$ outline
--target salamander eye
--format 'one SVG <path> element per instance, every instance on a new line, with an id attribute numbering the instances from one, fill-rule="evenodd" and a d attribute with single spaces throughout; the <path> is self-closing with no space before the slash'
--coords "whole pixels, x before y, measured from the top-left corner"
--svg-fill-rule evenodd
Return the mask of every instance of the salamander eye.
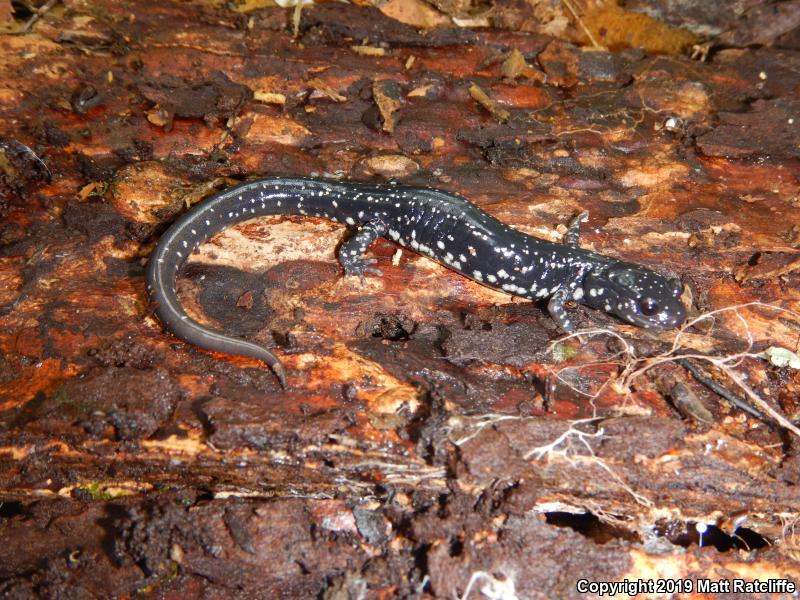
<path id="1" fill-rule="evenodd" d="M 639 310 L 643 315 L 648 316 L 652 316 L 656 314 L 659 310 L 659 306 L 656 301 L 651 298 L 647 298 L 640 302 L 638 306 Z"/>

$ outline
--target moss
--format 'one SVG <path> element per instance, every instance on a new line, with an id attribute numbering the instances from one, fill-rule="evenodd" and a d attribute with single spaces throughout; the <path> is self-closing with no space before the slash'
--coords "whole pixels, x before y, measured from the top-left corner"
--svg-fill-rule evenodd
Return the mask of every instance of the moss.
<path id="1" fill-rule="evenodd" d="M 97 500 L 106 501 L 111 500 L 118 496 L 104 489 L 99 482 L 92 482 L 78 487 L 77 489 L 89 496 L 93 500 Z"/>
<path id="2" fill-rule="evenodd" d="M 577 349 L 571 346 L 561 343 L 557 343 L 552 347 L 552 352 L 554 359 L 557 363 L 563 362 L 571 359 L 578 353 Z"/>

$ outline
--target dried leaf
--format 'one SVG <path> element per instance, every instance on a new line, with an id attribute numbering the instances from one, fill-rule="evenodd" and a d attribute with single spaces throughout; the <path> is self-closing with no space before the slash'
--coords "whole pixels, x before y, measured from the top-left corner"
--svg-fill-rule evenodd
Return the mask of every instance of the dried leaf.
<path id="1" fill-rule="evenodd" d="M 449 19 L 434 8 L 422 0 L 389 0 L 388 2 L 379 7 L 382 13 L 398 21 L 420 29 L 431 29 L 449 25 Z"/>
<path id="2" fill-rule="evenodd" d="M 793 369 L 800 369 L 800 356 L 793 352 L 787 349 L 779 347 L 771 346 L 759 355 L 768 360 L 772 364 L 780 368 L 788 366 Z"/>

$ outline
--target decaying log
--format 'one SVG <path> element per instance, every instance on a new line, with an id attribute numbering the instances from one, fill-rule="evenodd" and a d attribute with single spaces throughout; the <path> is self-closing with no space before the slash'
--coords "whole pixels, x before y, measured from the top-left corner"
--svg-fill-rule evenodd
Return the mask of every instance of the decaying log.
<path id="1" fill-rule="evenodd" d="M 800 452 L 792 422 L 798 422 L 800 377 L 792 359 L 800 341 L 800 61 L 795 2 L 782 3 L 773 23 L 763 6 L 735 19 L 709 9 L 682 16 L 654 1 L 598 10 L 572 2 L 391 2 L 379 8 L 338 3 L 295 7 L 65 0 L 31 14 L 0 0 L 0 143 L 0 537 L 0 591 L 9 597 L 361 597 L 498 598 L 578 597 L 577 580 L 743 578 L 800 580 Z M 582 337 L 562 336 L 542 307 L 488 289 L 385 240 L 372 246 L 384 277 L 344 278 L 333 254 L 345 230 L 331 221 L 299 217 L 256 219 L 220 233 L 195 252 L 178 282 L 182 302 L 195 318 L 232 334 L 273 345 L 290 372 L 288 391 L 257 361 L 209 353 L 172 338 L 152 315 L 143 284 L 144 264 L 160 233 L 189 206 L 235 182 L 267 175 L 295 175 L 434 186 L 460 193 L 502 220 L 532 235 L 559 241 L 571 216 L 590 210 L 583 246 L 682 278 L 692 322 L 680 331 L 646 332 L 584 307 L 573 307 Z M 769 416 L 766 423 L 741 412 L 691 376 L 677 361 L 687 355 L 713 380 Z M 621 46 L 620 28 L 658 23 L 658 45 L 639 29 L 633 39 L 659 54 Z M 761 353 L 771 347 L 789 351 L 780 366 Z M 691 42 L 702 43 L 703 62 L 687 57 Z"/>

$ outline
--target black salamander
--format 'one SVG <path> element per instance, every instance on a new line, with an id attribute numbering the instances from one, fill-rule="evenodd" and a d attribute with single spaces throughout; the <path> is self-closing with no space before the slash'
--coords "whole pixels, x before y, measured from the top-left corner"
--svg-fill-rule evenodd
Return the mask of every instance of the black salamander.
<path id="1" fill-rule="evenodd" d="M 157 316 L 169 331 L 188 342 L 213 351 L 256 358 L 268 363 L 285 386 L 285 374 L 281 363 L 266 347 L 209 329 L 189 317 L 178 300 L 175 283 L 179 270 L 196 247 L 216 233 L 236 223 L 264 215 L 307 215 L 327 218 L 351 226 L 356 231 L 340 245 L 337 256 L 347 275 L 382 274 L 374 265 L 375 259 L 364 257 L 371 244 L 381 236 L 431 258 L 453 270 L 489 287 L 532 300 L 546 300 L 549 313 L 561 328 L 569 333 L 575 329 L 564 308 L 570 299 L 610 313 L 625 321 L 643 327 L 675 327 L 684 321 L 686 312 L 681 300 L 682 286 L 678 279 L 665 277 L 641 266 L 607 257 L 578 247 L 580 225 L 589 215 L 584 211 L 570 223 L 562 245 L 521 233 L 497 220 L 462 197 L 439 190 L 401 186 L 342 183 L 300 178 L 274 178 L 247 182 L 224 191 L 199 204 L 180 217 L 161 238 L 147 266 L 147 285 Z"/>

